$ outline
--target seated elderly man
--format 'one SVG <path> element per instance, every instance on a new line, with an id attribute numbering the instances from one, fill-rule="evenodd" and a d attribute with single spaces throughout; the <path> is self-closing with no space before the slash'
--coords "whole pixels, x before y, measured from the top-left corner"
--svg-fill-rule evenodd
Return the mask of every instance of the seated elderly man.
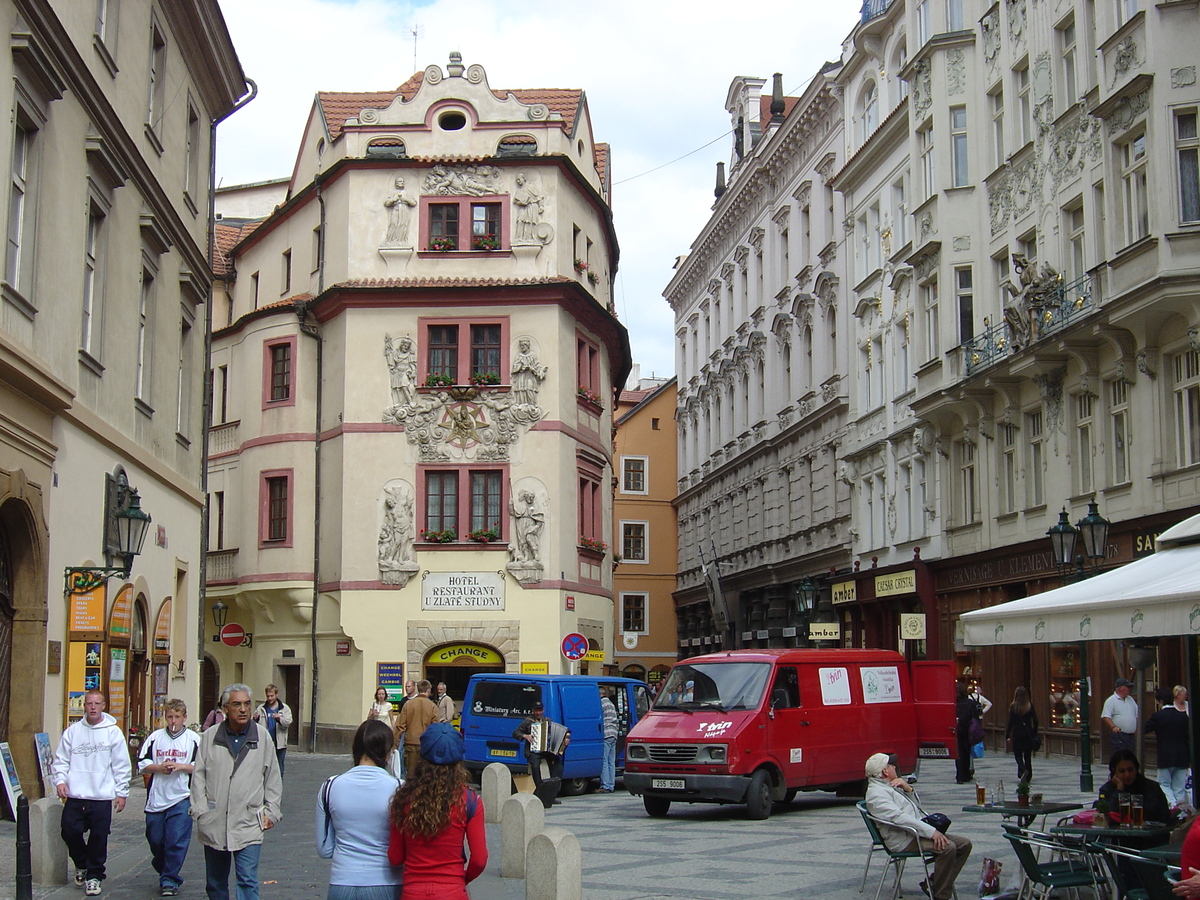
<path id="1" fill-rule="evenodd" d="M 904 828 L 914 829 L 919 836 L 920 850 L 934 852 L 935 862 L 932 887 L 921 882 L 921 889 L 934 900 L 951 900 L 955 881 L 972 850 L 971 840 L 960 836 L 942 833 L 926 823 L 914 788 L 897 774 L 894 757 L 878 752 L 868 759 L 865 766 L 867 781 L 866 805 L 869 813 L 881 822 L 877 825 L 887 848 L 892 852 L 916 852 L 918 839 Z"/>

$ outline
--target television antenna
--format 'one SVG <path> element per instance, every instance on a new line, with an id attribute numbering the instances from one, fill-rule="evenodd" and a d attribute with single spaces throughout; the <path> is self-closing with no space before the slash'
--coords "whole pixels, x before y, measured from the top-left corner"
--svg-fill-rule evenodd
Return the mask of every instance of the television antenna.
<path id="1" fill-rule="evenodd" d="M 418 39 L 423 30 L 423 26 L 419 23 L 414 23 L 410 29 L 410 34 L 413 40 L 414 50 L 413 72 L 416 72 L 418 67 Z"/>

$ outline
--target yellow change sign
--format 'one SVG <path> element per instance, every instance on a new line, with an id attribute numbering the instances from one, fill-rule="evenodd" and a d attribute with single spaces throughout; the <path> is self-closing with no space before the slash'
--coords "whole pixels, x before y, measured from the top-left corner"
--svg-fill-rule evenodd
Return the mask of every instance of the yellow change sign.
<path id="1" fill-rule="evenodd" d="M 453 644 L 436 649 L 426 658 L 426 665 L 504 665 L 504 659 L 495 649 L 483 645 L 471 644 Z"/>

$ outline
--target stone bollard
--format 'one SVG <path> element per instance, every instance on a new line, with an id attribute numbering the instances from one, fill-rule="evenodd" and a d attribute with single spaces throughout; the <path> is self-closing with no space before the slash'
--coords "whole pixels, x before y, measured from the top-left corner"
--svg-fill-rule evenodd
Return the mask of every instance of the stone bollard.
<path id="1" fill-rule="evenodd" d="M 481 794 L 485 811 L 485 821 L 490 824 L 498 824 L 502 822 L 502 811 L 504 803 L 513 795 L 513 782 L 511 773 L 507 766 L 499 763 L 491 763 L 483 771 L 481 779 Z"/>
<path id="2" fill-rule="evenodd" d="M 47 797 L 32 802 L 29 809 L 33 883 L 44 885 L 59 885 L 67 883 L 67 850 L 61 836 L 62 803 L 55 797 Z"/>
<path id="3" fill-rule="evenodd" d="M 526 871 L 526 852 L 530 840 L 544 828 L 545 814 L 541 801 L 535 795 L 518 793 L 510 797 L 503 805 L 501 831 L 501 876 L 507 878 L 524 878 Z"/>
<path id="4" fill-rule="evenodd" d="M 575 835 L 564 828 L 553 826 L 534 836 L 528 847 L 526 865 L 526 900 L 582 900 L 582 861 L 580 844 Z"/>

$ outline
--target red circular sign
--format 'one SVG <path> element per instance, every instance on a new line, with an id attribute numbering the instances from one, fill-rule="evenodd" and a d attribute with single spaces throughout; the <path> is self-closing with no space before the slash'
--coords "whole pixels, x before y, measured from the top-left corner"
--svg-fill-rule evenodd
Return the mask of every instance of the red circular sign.
<path id="1" fill-rule="evenodd" d="M 242 625 L 234 623 L 229 623 L 222 627 L 220 631 L 220 638 L 223 643 L 229 646 L 234 647 L 240 646 L 244 641 L 246 633 Z"/>

